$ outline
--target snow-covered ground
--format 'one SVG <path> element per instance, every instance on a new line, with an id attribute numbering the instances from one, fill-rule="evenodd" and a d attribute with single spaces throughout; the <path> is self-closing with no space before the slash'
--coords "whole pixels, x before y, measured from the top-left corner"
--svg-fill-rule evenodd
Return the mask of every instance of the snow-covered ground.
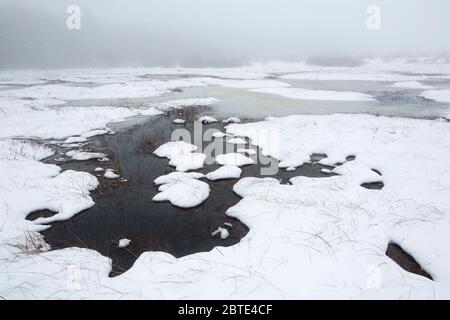
<path id="1" fill-rule="evenodd" d="M 35 298 L 61 299 L 186 298 L 393 298 L 450 298 L 450 252 L 447 245 L 450 240 L 450 140 L 450 123 L 441 119 L 432 120 L 379 117 L 359 114 L 297 115 L 244 124 L 229 124 L 227 134 L 250 138 L 264 153 L 281 161 L 280 167 L 293 168 L 309 161 L 312 153 L 327 154 L 319 163 L 331 165 L 345 163 L 331 171 L 338 175 L 319 179 L 300 177 L 291 178 L 291 184 L 281 184 L 277 179 L 243 178 L 234 185 L 234 191 L 244 199 L 229 209 L 226 214 L 238 218 L 251 230 L 237 245 L 179 258 L 160 252 L 148 252 L 140 256 L 132 268 L 118 277 L 108 278 L 112 261 L 93 250 L 73 248 L 50 251 L 38 232 L 50 227 L 51 222 L 66 220 L 95 204 L 89 193 L 99 186 L 97 178 L 87 172 L 63 171 L 56 165 L 41 162 L 56 151 L 44 144 L 50 140 L 73 145 L 67 149 L 70 157 L 80 161 L 91 155 L 80 145 L 98 134 L 112 133 L 109 123 L 122 121 L 132 117 L 146 117 L 161 114 L 165 109 L 214 104 L 218 101 L 209 96 L 170 100 L 170 92 L 187 88 L 221 86 L 260 94 L 263 100 L 267 94 L 295 93 L 295 99 L 342 100 L 342 96 L 374 99 L 366 92 L 301 88 L 288 81 L 292 79 L 382 81 L 394 90 L 412 89 L 425 98 L 448 104 L 450 63 L 437 59 L 423 58 L 417 59 L 367 60 L 359 67 L 326 67 L 297 63 L 257 64 L 240 68 L 217 69 L 161 68 L 33 71 L 0 71 L 0 105 L 0 297 L 8 299 Z M 189 207 L 201 204 L 209 195 L 209 185 L 193 172 L 159 178 L 160 192 L 154 200 L 169 201 L 178 206 Z M 156 151 L 157 156 L 167 157 L 178 171 L 197 170 L 203 166 L 204 155 L 190 144 L 166 144 Z M 384 254 L 389 241 L 397 242 L 432 275 L 434 281 L 406 272 Z M 77 105 L 78 100 L 145 98 L 165 97 L 169 99 L 137 105 Z M 252 159 L 237 153 L 215 158 L 220 165 L 252 165 Z M 55 216 L 29 221 L 25 219 L 30 212 L 43 209 L 54 211 Z M 239 168 L 232 169 L 209 174 L 211 179 L 238 176 Z M 366 190 L 360 184 L 381 181 L 386 185 L 382 190 Z M 431 80 L 433 91 L 410 81 L 418 81 L 426 87 Z M 226 228 L 218 231 L 221 237 L 226 237 Z M 348 155 L 356 156 L 355 161 L 345 161 Z M 171 75 L 170 79 L 154 79 L 164 75 Z"/>

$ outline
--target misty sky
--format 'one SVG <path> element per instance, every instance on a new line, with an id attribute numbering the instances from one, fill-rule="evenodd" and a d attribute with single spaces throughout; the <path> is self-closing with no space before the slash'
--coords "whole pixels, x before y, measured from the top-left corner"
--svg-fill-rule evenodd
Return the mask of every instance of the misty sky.
<path id="1" fill-rule="evenodd" d="M 341 56 L 368 56 L 450 54 L 450 1 L 444 0 L 224 0 L 0 0 L 0 69 L 65 67 L 182 65 L 187 66 L 220 66 L 237 65 L 255 61 L 282 60 L 295 61 L 310 56 L 336 57 Z M 69 4 L 77 4 L 81 9 L 81 30 L 74 31 L 66 29 L 66 10 Z M 366 8 L 373 3 L 381 8 L 381 30 L 368 30 L 366 26 Z"/>

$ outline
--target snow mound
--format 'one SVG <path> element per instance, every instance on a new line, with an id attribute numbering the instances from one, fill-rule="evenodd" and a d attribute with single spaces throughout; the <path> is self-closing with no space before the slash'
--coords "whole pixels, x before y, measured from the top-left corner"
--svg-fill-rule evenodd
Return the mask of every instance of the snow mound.
<path id="1" fill-rule="evenodd" d="M 103 176 L 105 177 L 103 178 L 112 179 L 117 179 L 121 176 L 117 174 L 116 174 L 113 169 L 106 169 L 106 170 Z"/>
<path id="2" fill-rule="evenodd" d="M 160 157 L 165 157 L 170 160 L 169 165 L 176 167 L 177 171 L 183 172 L 191 170 L 196 170 L 202 168 L 206 159 L 206 155 L 199 153 L 191 153 L 198 149 L 195 145 L 182 141 L 176 141 L 174 142 L 169 142 L 161 146 L 153 152 L 154 154 Z"/>
<path id="3" fill-rule="evenodd" d="M 184 124 L 186 121 L 183 119 L 175 119 L 174 118 L 173 123 L 178 124 Z"/>
<path id="4" fill-rule="evenodd" d="M 232 144 L 239 144 L 237 145 L 247 144 L 247 143 L 244 139 L 240 138 L 234 138 L 227 140 L 227 143 Z"/>
<path id="5" fill-rule="evenodd" d="M 218 120 L 210 116 L 203 116 L 201 117 L 197 120 L 203 124 L 208 124 L 218 122 Z"/>
<path id="6" fill-rule="evenodd" d="M 182 208 L 190 208 L 198 206 L 202 203 L 208 198 L 210 190 L 209 185 L 205 182 L 190 178 L 186 178 L 162 185 L 159 188 L 160 193 L 159 193 L 153 197 L 153 201 L 159 202 L 164 201 L 169 201 L 173 205 Z"/>
<path id="7" fill-rule="evenodd" d="M 218 234 L 219 234 L 221 239 L 224 240 L 229 237 L 229 232 L 226 228 L 218 227 L 215 231 L 211 233 L 211 236 L 214 237 Z"/>
<path id="8" fill-rule="evenodd" d="M 238 166 L 238 167 L 247 165 L 254 164 L 254 160 L 251 159 L 241 154 L 237 153 L 231 153 L 227 154 L 217 155 L 215 161 L 219 164 L 225 166 L 225 165 Z"/>
<path id="9" fill-rule="evenodd" d="M 166 110 L 174 108 L 176 109 L 188 107 L 199 106 L 208 106 L 216 103 L 220 100 L 210 97 L 208 98 L 199 98 L 181 99 L 173 100 L 157 104 L 151 104 L 151 106 L 154 106 L 162 110 Z"/>
<path id="10" fill-rule="evenodd" d="M 87 152 L 75 150 L 74 150 L 67 152 L 65 155 L 69 157 L 73 160 L 80 161 L 85 161 L 93 159 L 102 159 L 106 157 L 107 156 L 103 153 L 93 152 Z"/>
<path id="11" fill-rule="evenodd" d="M 182 172 L 173 172 L 166 175 L 161 176 L 154 180 L 154 183 L 157 185 L 168 184 L 181 181 L 185 179 L 200 179 L 204 177 L 204 174 L 195 172 L 188 172 L 190 173 Z"/>
<path id="12" fill-rule="evenodd" d="M 131 243 L 131 240 L 127 239 L 123 239 L 119 240 L 119 242 L 117 246 L 119 248 L 124 248 L 128 247 Z"/>
<path id="13" fill-rule="evenodd" d="M 207 174 L 206 177 L 207 179 L 212 181 L 224 179 L 229 179 L 240 178 L 242 171 L 239 167 L 231 165 L 225 165 L 214 171 Z"/>
<path id="14" fill-rule="evenodd" d="M 202 153 L 188 153 L 184 154 L 175 156 L 172 156 L 170 161 L 169 164 L 170 165 L 175 167 L 177 171 L 182 172 L 190 171 L 191 170 L 195 170 L 203 168 L 204 163 L 206 159 L 206 155 Z"/>

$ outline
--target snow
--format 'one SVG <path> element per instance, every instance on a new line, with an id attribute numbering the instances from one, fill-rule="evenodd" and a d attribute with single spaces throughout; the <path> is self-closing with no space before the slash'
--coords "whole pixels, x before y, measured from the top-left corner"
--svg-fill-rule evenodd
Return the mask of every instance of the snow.
<path id="1" fill-rule="evenodd" d="M 184 124 L 186 121 L 182 119 L 174 119 L 173 123 L 178 124 Z"/>
<path id="2" fill-rule="evenodd" d="M 103 168 L 99 167 L 98 167 L 93 170 L 96 172 L 102 172 L 105 170 Z"/>
<path id="3" fill-rule="evenodd" d="M 73 160 L 80 161 L 85 161 L 93 159 L 101 159 L 105 157 L 106 156 L 104 153 L 94 152 L 89 152 L 74 150 L 67 152 L 65 155 L 69 157 Z"/>
<path id="4" fill-rule="evenodd" d="M 211 236 L 214 237 L 218 234 L 219 234 L 221 239 L 224 240 L 229 237 L 229 232 L 226 228 L 218 227 L 215 231 L 211 233 Z"/>
<path id="5" fill-rule="evenodd" d="M 196 170 L 202 168 L 206 159 L 206 155 L 199 153 L 192 153 L 198 148 L 194 145 L 183 141 L 173 141 L 164 144 L 155 150 L 154 154 L 160 157 L 165 157 L 170 160 L 169 165 L 176 167 L 177 171 L 183 172 L 191 170 Z"/>
<path id="6" fill-rule="evenodd" d="M 0 221 L 2 221 L 2 232 L 0 236 L 0 244 L 17 237 L 23 237 L 24 232 L 34 232 L 46 229 L 51 222 L 65 220 L 86 209 L 91 208 L 94 204 L 88 192 L 96 189 L 98 185 L 97 179 L 88 173 L 69 170 L 62 172 L 58 166 L 38 162 L 53 153 L 50 149 L 35 143 L 15 140 L 0 140 L 0 173 Z M 24 220 L 30 212 L 44 209 L 56 212 L 53 216 L 46 218 L 39 218 L 33 221 Z M 3 244 L 0 248 L 0 252 L 6 252 Z"/>
<path id="7" fill-rule="evenodd" d="M 402 88 L 417 89 L 430 89 L 433 87 L 425 85 L 417 81 L 405 81 L 403 82 L 397 82 L 392 85 L 394 87 Z"/>
<path id="8" fill-rule="evenodd" d="M 117 174 L 116 174 L 113 169 L 106 169 L 106 170 L 103 176 L 108 179 L 117 179 L 121 176 Z"/>
<path id="9" fill-rule="evenodd" d="M 250 91 L 261 93 L 276 95 L 291 99 L 310 100 L 322 100 L 345 101 L 370 101 L 374 100 L 370 95 L 361 93 L 345 91 L 318 90 L 314 90 L 297 88 L 265 88 L 263 89 L 253 89 Z"/>
<path id="10" fill-rule="evenodd" d="M 48 147 L 42 145 L 42 144 L 30 142 L 24 140 L 6 139 L 4 140 L 0 140 L 0 160 L 42 160 L 53 155 L 54 151 Z"/>
<path id="11" fill-rule="evenodd" d="M 227 153 L 229 154 L 225 154 L 217 155 L 215 161 L 219 164 L 224 166 L 227 165 L 238 166 L 238 167 L 247 165 L 254 164 L 254 160 L 251 159 L 241 154 L 237 153 Z"/>
<path id="12" fill-rule="evenodd" d="M 239 153 L 245 153 L 249 155 L 256 155 L 257 153 L 257 151 L 253 149 L 238 148 L 237 151 Z"/>
<path id="13" fill-rule="evenodd" d="M 222 138 L 226 136 L 226 134 L 220 131 L 217 131 L 213 133 L 212 136 L 212 137 L 217 138 Z"/>
<path id="14" fill-rule="evenodd" d="M 104 132 L 108 123 L 122 121 L 130 117 L 138 115 L 157 115 L 162 113 L 154 108 L 149 108 L 135 109 L 119 107 L 100 107 L 92 106 L 88 108 L 84 107 L 61 107 L 55 110 L 51 109 L 47 109 L 35 111 L 33 110 L 25 112 L 8 114 L 2 118 L 2 126 L 0 130 L 0 138 L 17 137 L 33 137 L 45 139 L 62 139 L 83 134 L 88 134 L 83 138 L 89 138 L 93 130 L 102 129 L 102 131 L 93 131 L 96 133 Z"/>
<path id="15" fill-rule="evenodd" d="M 123 239 L 119 240 L 118 246 L 116 247 L 120 248 L 124 248 L 128 247 L 131 243 L 131 240 L 124 238 L 126 239 Z"/>
<path id="16" fill-rule="evenodd" d="M 450 89 L 445 89 L 441 90 L 428 90 L 423 92 L 420 96 L 425 98 L 427 99 L 434 100 L 439 102 L 450 103 Z"/>
<path id="17" fill-rule="evenodd" d="M 242 121 L 239 118 L 235 117 L 229 117 L 229 118 L 222 120 L 222 123 L 228 124 L 229 123 L 239 123 Z"/>
<path id="18" fill-rule="evenodd" d="M 212 181 L 226 179 L 231 179 L 240 178 L 242 171 L 239 167 L 231 165 L 225 165 L 214 171 L 207 174 L 206 177 L 207 179 Z"/>
<path id="19" fill-rule="evenodd" d="M 208 97 L 210 98 L 199 98 L 181 99 L 171 100 L 166 102 L 151 104 L 149 104 L 149 106 L 153 106 L 161 110 L 166 110 L 174 108 L 177 109 L 186 107 L 201 106 L 209 106 L 214 104 L 220 101 L 212 97 Z"/>
<path id="20" fill-rule="evenodd" d="M 183 172 L 173 172 L 159 177 L 153 182 L 157 185 L 168 184 L 181 181 L 181 180 L 188 179 L 200 179 L 204 177 L 204 174 L 195 172 L 187 172 L 189 173 Z"/>
<path id="21" fill-rule="evenodd" d="M 243 144 L 247 144 L 247 143 L 244 139 L 240 138 L 233 138 L 228 140 L 227 139 L 227 143 L 232 144 L 236 144 L 238 145 Z"/>
<path id="22" fill-rule="evenodd" d="M 172 156 L 170 160 L 169 165 L 175 167 L 177 171 L 182 172 L 188 171 L 191 170 L 195 170 L 203 168 L 204 163 L 206 159 L 206 155 L 202 153 L 186 153 L 184 154 L 179 155 L 175 156 Z"/>
<path id="23" fill-rule="evenodd" d="M 191 178 L 185 177 L 187 178 L 182 178 L 175 181 L 164 184 L 161 185 L 158 190 L 161 191 L 151 199 L 158 202 L 165 201 L 169 201 L 173 205 L 182 208 L 190 208 L 198 206 L 202 203 L 208 198 L 210 190 L 208 183 Z"/>
<path id="24" fill-rule="evenodd" d="M 203 116 L 199 118 L 198 121 L 204 124 L 208 124 L 218 122 L 218 120 L 210 116 Z"/>
<path id="25" fill-rule="evenodd" d="M 197 150 L 197 147 L 195 145 L 182 141 L 173 141 L 164 144 L 156 149 L 153 153 L 159 157 L 165 157 L 169 159 L 176 156 L 181 155 L 188 153 L 190 153 Z"/>

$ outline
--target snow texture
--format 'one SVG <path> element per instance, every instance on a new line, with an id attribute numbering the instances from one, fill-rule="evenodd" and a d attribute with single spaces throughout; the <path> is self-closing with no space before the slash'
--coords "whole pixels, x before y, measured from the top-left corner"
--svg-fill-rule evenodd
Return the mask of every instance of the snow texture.
<path id="1" fill-rule="evenodd" d="M 190 178 L 183 178 L 169 183 L 163 184 L 159 187 L 159 193 L 153 197 L 153 201 L 169 201 L 173 205 L 182 208 L 190 208 L 198 206 L 202 203 L 208 198 L 210 190 L 209 185 L 205 182 Z"/>
<path id="2" fill-rule="evenodd" d="M 450 103 L 450 89 L 445 89 L 441 90 L 429 90 L 425 91 L 420 95 L 423 97 L 427 99 L 434 100 L 439 102 Z"/>
<path id="3" fill-rule="evenodd" d="M 203 124 L 208 124 L 218 122 L 218 120 L 210 116 L 203 116 L 201 117 L 197 120 Z"/>
<path id="4" fill-rule="evenodd" d="M 212 181 L 226 179 L 231 179 L 240 178 L 242 171 L 239 167 L 231 165 L 225 165 L 214 171 L 207 174 L 206 177 L 207 179 Z"/>
<path id="5" fill-rule="evenodd" d="M 226 165 L 237 166 L 237 167 L 254 164 L 254 160 L 251 159 L 241 154 L 237 153 L 227 153 L 229 154 L 225 154 L 217 155 L 215 161 L 219 164 L 224 166 Z"/>
<path id="6" fill-rule="evenodd" d="M 103 176 L 105 177 L 103 178 L 112 179 L 117 179 L 121 176 L 116 173 L 115 173 L 113 169 L 106 169 L 106 170 Z"/>
<path id="7" fill-rule="evenodd" d="M 120 248 L 124 248 L 128 247 L 131 243 L 131 240 L 127 239 L 121 239 L 121 241 L 120 239 L 117 247 Z"/>
<path id="8" fill-rule="evenodd" d="M 319 90 L 315 90 L 296 88 L 265 88 L 263 89 L 253 89 L 250 91 L 261 93 L 276 95 L 291 99 L 310 100 L 321 100 L 344 101 L 370 101 L 375 100 L 370 95 L 361 93 L 344 91 Z"/>

